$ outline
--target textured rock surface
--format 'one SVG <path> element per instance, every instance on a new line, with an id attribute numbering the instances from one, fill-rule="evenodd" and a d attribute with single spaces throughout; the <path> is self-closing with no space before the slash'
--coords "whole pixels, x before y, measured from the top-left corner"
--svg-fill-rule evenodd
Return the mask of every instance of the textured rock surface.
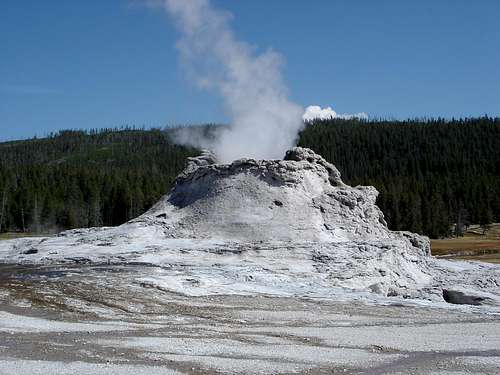
<path id="1" fill-rule="evenodd" d="M 213 155 L 205 153 L 199 158 L 192 158 L 170 193 L 148 212 L 133 222 L 156 222 L 169 228 L 171 235 L 178 237 L 201 238 L 219 238 L 250 241 L 346 241 L 363 237 L 373 239 L 405 237 L 388 231 L 382 213 L 375 204 L 378 192 L 372 187 L 351 187 L 344 184 L 337 169 L 311 150 L 297 147 L 287 152 L 284 160 L 265 160 L 241 159 L 229 164 L 216 164 Z"/>
<path id="2" fill-rule="evenodd" d="M 309 149 L 295 148 L 286 153 L 284 160 L 264 160 L 242 159 L 229 164 L 218 164 L 214 155 L 205 150 L 200 157 L 190 159 L 187 168 L 178 178 L 172 190 L 149 211 L 135 220 L 116 228 L 85 229 L 63 232 L 58 237 L 25 239 L 0 242 L 0 257 L 4 262 L 25 263 L 84 262 L 143 263 L 161 266 L 162 272 L 138 279 L 141 285 L 192 295 L 225 294 L 265 294 L 330 298 L 380 298 L 417 299 L 439 303 L 473 300 L 475 304 L 499 305 L 500 267 L 480 263 L 437 260 L 430 256 L 429 239 L 407 232 L 393 232 L 388 229 L 382 213 L 375 203 L 378 192 L 372 187 L 351 187 L 343 183 L 337 168 Z M 469 299 L 456 296 L 474 296 Z"/>

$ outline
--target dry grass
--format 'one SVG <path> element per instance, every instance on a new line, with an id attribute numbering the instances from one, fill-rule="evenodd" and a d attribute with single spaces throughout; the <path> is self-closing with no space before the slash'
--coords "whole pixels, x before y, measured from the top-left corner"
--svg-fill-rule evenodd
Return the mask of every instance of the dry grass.
<path id="1" fill-rule="evenodd" d="M 51 236 L 48 234 L 36 234 L 25 232 L 26 233 L 18 232 L 9 232 L 5 233 L 0 233 L 0 241 L 3 240 L 7 240 L 19 238 L 28 237 L 40 237 Z"/>
<path id="2" fill-rule="evenodd" d="M 438 256 L 449 256 L 454 259 L 478 260 L 493 263 L 500 263 L 500 223 L 493 224 L 483 236 L 482 231 L 478 226 L 471 226 L 463 237 L 435 240 L 431 240 L 431 246 L 432 254 Z"/>

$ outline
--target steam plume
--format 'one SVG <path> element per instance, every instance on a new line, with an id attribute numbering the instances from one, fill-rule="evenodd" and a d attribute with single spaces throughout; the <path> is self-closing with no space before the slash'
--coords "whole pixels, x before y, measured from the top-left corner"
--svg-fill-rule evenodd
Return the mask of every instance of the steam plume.
<path id="1" fill-rule="evenodd" d="M 281 158 L 286 150 L 294 145 L 298 132 L 304 124 L 301 118 L 304 109 L 288 100 L 286 87 L 281 76 L 282 57 L 270 49 L 261 54 L 247 43 L 237 40 L 229 25 L 230 14 L 212 7 L 209 0 L 163 0 L 163 6 L 176 22 L 181 34 L 181 38 L 177 45 L 184 63 L 189 67 L 190 74 L 201 87 L 217 91 L 222 96 L 227 113 L 231 119 L 231 127 L 221 133 L 217 140 L 205 146 L 211 147 L 222 161 L 227 162 L 243 157 L 262 159 Z"/>

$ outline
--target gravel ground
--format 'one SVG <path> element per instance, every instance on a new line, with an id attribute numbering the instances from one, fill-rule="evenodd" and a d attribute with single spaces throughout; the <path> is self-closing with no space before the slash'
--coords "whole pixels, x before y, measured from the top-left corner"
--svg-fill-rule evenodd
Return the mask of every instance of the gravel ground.
<path id="1" fill-rule="evenodd" d="M 25 269 L 0 269 L 0 374 L 208 374 L 221 373 L 264 374 L 287 373 L 326 374 L 493 374 L 500 373 L 500 317 L 477 312 L 409 306 L 402 304 L 374 305 L 358 302 L 255 296 L 219 296 L 189 297 L 160 290 L 128 284 L 127 272 L 145 272 L 139 267 L 126 270 L 112 269 L 72 274 L 73 270 Z"/>

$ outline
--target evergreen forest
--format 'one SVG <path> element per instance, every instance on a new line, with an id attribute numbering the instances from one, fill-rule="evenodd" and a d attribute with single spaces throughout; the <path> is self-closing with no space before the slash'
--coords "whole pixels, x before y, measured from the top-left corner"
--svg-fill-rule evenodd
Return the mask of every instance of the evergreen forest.
<path id="1" fill-rule="evenodd" d="M 318 120 L 307 123 L 299 136 L 298 145 L 313 149 L 338 167 L 345 182 L 352 185 L 374 185 L 379 191 L 378 205 L 384 213 L 391 229 L 415 231 L 434 238 L 448 236 L 454 223 L 465 225 L 469 223 L 487 224 L 500 221 L 500 118 L 483 118 L 446 120 L 440 119 L 416 119 L 407 121 L 342 119 Z M 69 228 L 118 225 L 143 213 L 170 189 L 178 173 L 184 168 L 187 157 L 197 155 L 198 149 L 173 144 L 170 135 L 173 130 L 120 128 L 84 131 L 68 130 L 52 134 L 44 138 L 0 143 L 0 232 L 10 231 L 40 233 L 54 232 Z M 201 125 L 202 132 L 212 134 L 215 125 Z"/>

